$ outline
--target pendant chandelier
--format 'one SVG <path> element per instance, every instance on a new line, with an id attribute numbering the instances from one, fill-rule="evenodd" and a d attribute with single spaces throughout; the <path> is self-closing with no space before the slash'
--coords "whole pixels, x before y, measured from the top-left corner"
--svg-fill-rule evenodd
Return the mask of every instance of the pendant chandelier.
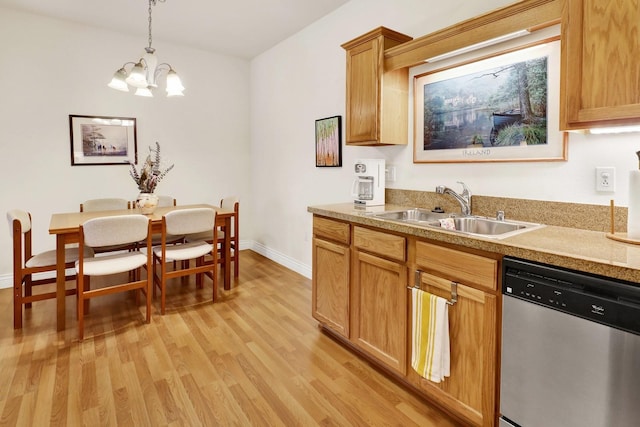
<path id="1" fill-rule="evenodd" d="M 169 63 L 162 63 L 158 65 L 158 60 L 155 54 L 155 50 L 152 46 L 152 6 L 155 6 L 158 1 L 163 2 L 167 0 L 149 0 L 148 17 L 148 46 L 138 62 L 127 62 L 120 69 L 115 72 L 111 81 L 108 86 L 114 89 L 126 92 L 129 92 L 129 86 L 136 88 L 135 95 L 149 97 L 153 96 L 152 90 L 158 87 L 157 80 L 162 72 L 166 70 L 166 91 L 168 97 L 177 96 L 184 96 L 183 92 L 184 88 L 178 75 Z M 130 65 L 134 65 L 128 73 L 126 67 Z"/>

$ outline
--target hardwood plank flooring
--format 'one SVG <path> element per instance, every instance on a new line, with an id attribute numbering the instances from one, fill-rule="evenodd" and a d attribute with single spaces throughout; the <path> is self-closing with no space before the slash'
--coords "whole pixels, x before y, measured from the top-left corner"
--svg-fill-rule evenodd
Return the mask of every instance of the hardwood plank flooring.
<path id="1" fill-rule="evenodd" d="M 23 330 L 14 331 L 12 327 L 12 289 L 0 289 L 0 426 L 219 426 L 457 426 L 456 422 L 395 383 L 322 332 L 311 315 L 311 281 L 251 251 L 242 251 L 240 275 L 229 292 L 221 289 L 219 303 L 211 303 L 211 282 L 206 278 L 204 289 L 196 289 L 194 279 L 184 285 L 179 279 L 168 286 L 167 314 L 159 315 L 159 297 L 154 300 L 151 324 L 144 324 L 144 305 L 136 306 L 133 294 L 118 294 L 92 300 L 90 312 L 85 321 L 85 340 L 78 343 L 74 296 L 67 297 L 67 331 L 55 332 L 55 300 L 38 302 L 25 314 Z M 92 285 L 100 286 L 99 280 L 92 280 Z"/>

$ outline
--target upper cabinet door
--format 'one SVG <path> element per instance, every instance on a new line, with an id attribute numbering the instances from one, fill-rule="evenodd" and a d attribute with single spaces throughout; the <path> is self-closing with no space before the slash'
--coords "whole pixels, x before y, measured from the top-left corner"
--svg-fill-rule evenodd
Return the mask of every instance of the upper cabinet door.
<path id="1" fill-rule="evenodd" d="M 636 0 L 567 0 L 562 22 L 562 35 L 561 100 L 564 104 L 561 110 L 561 130 L 575 130 L 606 126 L 640 124 L 640 29 L 640 2 Z"/>
<path id="2" fill-rule="evenodd" d="M 408 144 L 408 68 L 385 72 L 384 67 L 384 50 L 413 39 L 409 36 L 381 27 L 342 45 L 346 52 L 346 145 L 375 145 Z"/>

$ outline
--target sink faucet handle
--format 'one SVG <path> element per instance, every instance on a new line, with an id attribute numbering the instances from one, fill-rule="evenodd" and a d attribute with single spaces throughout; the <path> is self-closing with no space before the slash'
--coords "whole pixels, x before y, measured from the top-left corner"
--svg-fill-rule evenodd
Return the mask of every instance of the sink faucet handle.
<path id="1" fill-rule="evenodd" d="M 471 197 L 471 193 L 468 187 L 465 183 L 461 181 L 457 181 L 457 183 L 462 185 L 463 189 L 462 196 L 464 197 L 469 201 Z"/>
<path id="2" fill-rule="evenodd" d="M 505 219 L 505 212 L 501 210 L 498 210 L 496 214 L 496 220 L 500 221 L 504 221 Z"/>

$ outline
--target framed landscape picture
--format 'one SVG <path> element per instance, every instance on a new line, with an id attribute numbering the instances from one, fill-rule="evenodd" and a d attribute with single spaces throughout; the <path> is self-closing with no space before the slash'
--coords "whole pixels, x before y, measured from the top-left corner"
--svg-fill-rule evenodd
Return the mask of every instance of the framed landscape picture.
<path id="1" fill-rule="evenodd" d="M 316 146 L 316 167 L 342 167 L 341 137 L 342 133 L 341 128 L 341 115 L 315 120 Z"/>
<path id="2" fill-rule="evenodd" d="M 544 161 L 567 160 L 567 134 L 559 131 L 559 84 L 560 40 L 555 37 L 534 44 L 500 53 L 474 61 L 417 75 L 414 80 L 414 163 L 483 162 Z"/>
<path id="3" fill-rule="evenodd" d="M 137 163 L 136 119 L 124 117 L 91 116 L 75 115 L 69 115 L 71 146 L 71 165 L 110 165 L 133 164 Z"/>

